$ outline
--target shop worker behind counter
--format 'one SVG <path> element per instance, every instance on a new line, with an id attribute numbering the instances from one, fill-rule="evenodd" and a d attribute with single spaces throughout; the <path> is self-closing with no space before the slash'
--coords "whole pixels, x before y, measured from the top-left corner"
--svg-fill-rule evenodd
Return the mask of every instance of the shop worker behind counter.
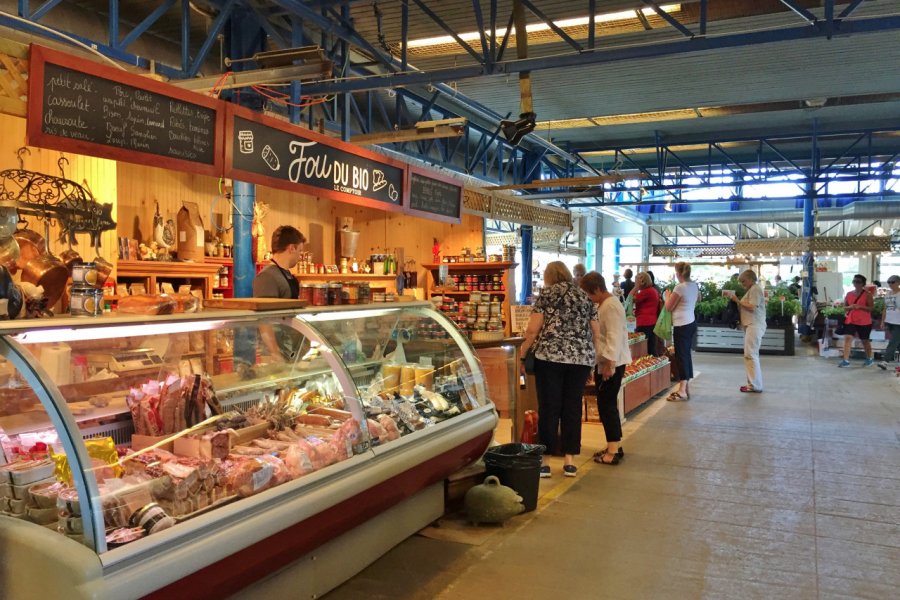
<path id="1" fill-rule="evenodd" d="M 302 247 L 306 240 L 302 233 L 294 227 L 285 225 L 277 228 L 273 233 L 271 241 L 272 255 L 271 262 L 257 274 L 253 282 L 253 298 L 270 298 L 299 299 L 299 283 L 290 270 L 298 263 Z M 293 361 L 302 348 L 303 338 L 297 331 L 280 326 L 276 329 L 269 325 L 262 325 L 242 328 L 235 331 L 235 370 L 244 378 L 256 377 L 255 370 L 257 363 L 257 331 L 264 347 L 264 355 L 263 362 L 274 362 Z"/>
<path id="2" fill-rule="evenodd" d="M 259 272 L 253 282 L 253 298 L 271 298 L 298 299 L 300 290 L 299 283 L 290 270 L 298 263 L 306 237 L 297 229 L 288 225 L 283 225 L 274 230 L 271 241 L 272 254 L 271 263 Z"/>

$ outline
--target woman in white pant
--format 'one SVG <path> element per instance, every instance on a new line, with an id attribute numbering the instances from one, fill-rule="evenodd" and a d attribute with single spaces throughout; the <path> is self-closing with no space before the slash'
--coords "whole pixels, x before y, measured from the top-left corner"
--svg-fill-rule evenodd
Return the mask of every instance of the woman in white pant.
<path id="1" fill-rule="evenodd" d="M 757 282 L 757 276 L 755 272 L 748 269 L 739 275 L 739 281 L 746 290 L 745 294 L 741 299 L 737 299 L 733 291 L 726 291 L 728 296 L 737 302 L 740 308 L 740 321 L 745 333 L 744 344 L 744 359 L 747 378 L 747 385 L 741 386 L 739 391 L 749 393 L 759 393 L 763 391 L 763 383 L 759 355 L 762 338 L 766 330 L 766 304 L 764 292 Z"/>

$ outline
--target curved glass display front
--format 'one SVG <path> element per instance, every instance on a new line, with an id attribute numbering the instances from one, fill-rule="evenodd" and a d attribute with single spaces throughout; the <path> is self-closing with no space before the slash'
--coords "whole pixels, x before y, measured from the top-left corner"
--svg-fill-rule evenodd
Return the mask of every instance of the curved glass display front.
<path id="1" fill-rule="evenodd" d="M 218 317 L 213 311 L 186 318 L 142 322 L 124 319 L 60 320 L 65 326 L 32 330 L 0 328 L 0 512 L 36 523 L 80 541 L 100 552 L 120 546 L 137 547 L 152 543 L 153 536 L 200 515 L 327 469 L 399 438 L 421 432 L 487 403 L 480 367 L 470 347 L 450 322 L 422 304 L 409 307 L 294 313 L 246 314 Z"/>

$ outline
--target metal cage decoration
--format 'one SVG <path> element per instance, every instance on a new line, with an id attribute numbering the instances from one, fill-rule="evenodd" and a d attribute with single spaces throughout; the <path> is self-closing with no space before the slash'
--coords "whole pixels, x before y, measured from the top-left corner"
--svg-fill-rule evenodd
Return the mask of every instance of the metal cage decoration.
<path id="1" fill-rule="evenodd" d="M 883 253 L 891 251 L 891 241 L 889 237 L 883 236 L 849 236 L 847 237 L 805 237 L 789 238 L 737 240 L 734 246 L 734 254 L 747 256 L 760 255 L 802 255 L 810 252 L 814 254 L 831 253 Z"/>

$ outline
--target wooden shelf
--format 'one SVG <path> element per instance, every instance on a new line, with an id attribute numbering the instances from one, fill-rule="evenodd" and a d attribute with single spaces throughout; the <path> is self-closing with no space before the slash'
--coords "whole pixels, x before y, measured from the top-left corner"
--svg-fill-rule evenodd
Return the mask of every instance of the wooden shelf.
<path id="1" fill-rule="evenodd" d="M 440 291 L 432 290 L 431 293 L 432 296 L 442 295 L 451 295 L 468 296 L 474 293 L 492 295 L 505 296 L 507 292 L 503 291 Z"/>
<path id="2" fill-rule="evenodd" d="M 233 265 L 233 258 L 229 257 L 204 257 L 204 263 L 210 264 L 214 264 L 224 266 L 228 266 Z"/>
<path id="3" fill-rule="evenodd" d="M 219 265 L 215 264 L 192 262 L 180 262 L 172 261 L 168 262 L 156 261 L 130 261 L 120 260 L 117 264 L 117 274 L 121 277 L 137 277 L 158 276 L 191 279 L 207 278 L 218 273 Z"/>
<path id="4" fill-rule="evenodd" d="M 473 271 L 480 270 L 484 271 L 493 270 L 499 271 L 516 267 L 519 264 L 508 262 L 464 262 L 458 263 L 422 264 L 423 267 L 430 270 L 436 270 L 440 267 L 446 265 L 450 270 Z"/>
<path id="5" fill-rule="evenodd" d="M 346 274 L 336 273 L 327 273 L 323 274 L 295 274 L 294 277 L 300 281 L 333 281 L 337 282 L 346 281 L 388 281 L 397 279 L 398 275 L 382 275 L 351 273 Z"/>

